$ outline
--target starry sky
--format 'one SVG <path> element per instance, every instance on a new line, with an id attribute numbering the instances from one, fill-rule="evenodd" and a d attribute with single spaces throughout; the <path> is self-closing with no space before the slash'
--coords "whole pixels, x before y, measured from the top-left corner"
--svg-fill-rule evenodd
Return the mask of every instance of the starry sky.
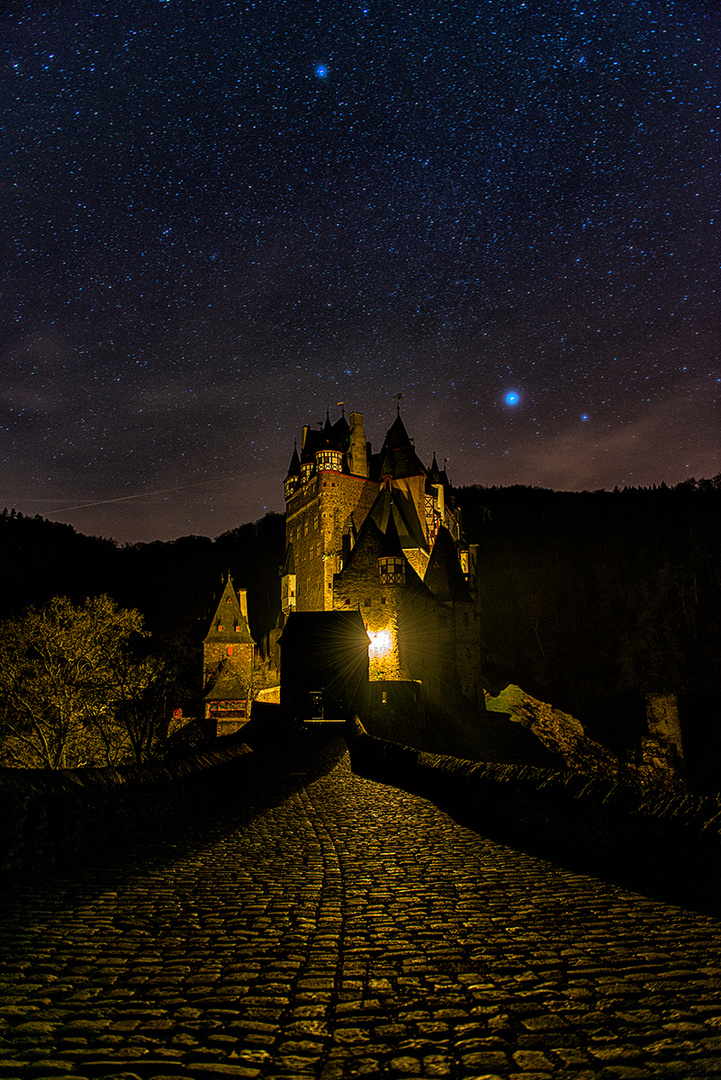
<path id="1" fill-rule="evenodd" d="M 0 16 L 2 131 L 0 225 L 0 505 L 70 523 L 80 531 L 130 542 L 218 533 L 284 508 L 282 483 L 301 425 L 359 410 L 376 451 L 401 404 L 404 422 L 424 462 L 435 452 L 456 485 L 521 483 L 578 490 L 709 477 L 721 471 L 719 324 L 721 185 L 721 10 L 715 0 L 360 0 L 53 0 L 7 1 Z"/>

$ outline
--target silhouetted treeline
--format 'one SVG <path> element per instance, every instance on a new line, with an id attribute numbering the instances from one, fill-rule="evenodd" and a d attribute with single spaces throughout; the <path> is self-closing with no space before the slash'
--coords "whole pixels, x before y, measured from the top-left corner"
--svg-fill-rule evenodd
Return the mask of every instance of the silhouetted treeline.
<path id="1" fill-rule="evenodd" d="M 679 695 L 684 736 L 692 756 L 713 763 L 721 759 L 721 721 L 717 719 L 721 661 L 721 475 L 709 481 L 688 481 L 677 486 L 576 493 L 525 487 L 460 489 L 457 493 L 468 541 L 479 544 L 479 600 L 483 629 L 483 662 L 490 686 L 510 681 L 582 719 L 594 735 L 612 744 L 633 743 L 644 728 L 644 693 L 673 691 Z M 0 619 L 63 594 L 76 602 L 105 591 L 121 606 L 137 608 L 156 639 L 198 641 L 206 631 L 226 573 L 230 572 L 237 587 L 248 588 L 250 630 L 259 644 L 275 623 L 279 606 L 279 568 L 284 556 L 284 517 L 274 513 L 215 538 L 188 536 L 172 542 L 119 546 L 112 541 L 78 534 L 69 526 L 6 511 L 0 515 Z"/>
<path id="2" fill-rule="evenodd" d="M 136 608 L 143 614 L 147 629 L 160 637 L 204 636 L 228 571 L 237 587 L 248 589 L 249 619 L 252 632 L 259 644 L 275 623 L 279 607 L 279 568 L 284 556 L 284 517 L 275 513 L 212 539 L 198 536 L 182 537 L 175 541 L 121 546 L 110 540 L 78 534 L 71 526 L 6 511 L 0 514 L 0 619 L 17 614 L 30 605 L 39 606 L 58 594 L 80 603 L 85 597 L 107 592 L 120 606 Z"/>
<path id="3" fill-rule="evenodd" d="M 717 698 L 721 674 L 721 475 L 707 481 L 690 480 L 676 486 L 575 493 L 524 487 L 495 488 L 467 487 L 457 492 L 468 540 L 479 545 L 479 580 L 485 668 L 492 680 L 517 682 L 540 697 L 580 717 L 607 741 L 633 739 L 643 724 L 645 692 L 677 692 L 682 700 L 687 737 L 696 723 L 719 728 Z"/>

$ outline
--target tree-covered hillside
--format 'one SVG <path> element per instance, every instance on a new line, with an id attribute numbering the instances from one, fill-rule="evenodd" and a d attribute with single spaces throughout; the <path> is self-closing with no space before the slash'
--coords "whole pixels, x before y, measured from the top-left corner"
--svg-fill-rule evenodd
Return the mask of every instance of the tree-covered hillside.
<path id="1" fill-rule="evenodd" d="M 141 611 L 147 628 L 156 636 L 203 636 L 229 571 L 237 588 L 248 588 L 249 622 L 258 643 L 275 624 L 279 605 L 278 569 L 284 557 L 284 516 L 272 513 L 255 523 L 246 524 L 214 539 L 189 535 L 172 542 L 119 546 L 112 541 L 78 534 L 71 526 L 5 511 L 0 516 L 0 619 L 17 614 L 30 605 L 39 606 L 60 594 L 75 602 L 104 592 L 122 606 Z"/>
<path id="2" fill-rule="evenodd" d="M 483 630 L 482 659 L 489 689 L 510 682 L 580 718 L 594 736 L 619 747 L 636 741 L 644 726 L 644 694 L 673 691 L 679 695 L 684 736 L 690 755 L 702 764 L 721 760 L 721 724 L 717 719 L 721 665 L 721 476 L 709 481 L 689 481 L 675 487 L 572 493 L 526 487 L 461 489 L 456 492 L 468 541 L 478 545 L 479 604 Z M 206 631 L 226 574 L 248 592 L 250 628 L 260 644 L 276 622 L 279 605 L 279 567 L 284 557 L 284 517 L 273 514 L 212 539 L 190 535 L 172 542 L 119 546 L 109 540 L 79 535 L 69 526 L 6 512 L 0 516 L 0 620 L 62 594 L 75 603 L 104 592 L 123 607 L 139 610 L 159 647 L 173 638 L 190 666 L 193 648 Z"/>
<path id="3" fill-rule="evenodd" d="M 457 494 L 468 540 L 479 545 L 479 586 L 485 670 L 491 681 L 519 683 L 532 693 L 580 717 L 599 736 L 610 742 L 634 739 L 643 723 L 643 695 L 647 692 L 677 692 L 680 698 L 686 737 L 691 741 L 712 736 L 721 749 L 716 712 L 721 668 L 721 478 L 706 481 L 689 481 L 675 487 L 572 493 L 526 487 L 461 489 Z"/>

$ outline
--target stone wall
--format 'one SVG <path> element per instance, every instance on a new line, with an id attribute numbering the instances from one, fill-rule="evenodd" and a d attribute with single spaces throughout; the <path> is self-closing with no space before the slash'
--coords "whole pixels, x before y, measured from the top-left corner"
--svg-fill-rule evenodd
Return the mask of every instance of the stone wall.
<path id="1" fill-rule="evenodd" d="M 344 532 L 347 531 L 351 515 L 358 510 L 357 526 L 364 519 L 378 493 L 378 484 L 364 478 L 331 471 L 321 471 L 302 484 L 287 502 L 286 523 L 286 543 L 293 545 L 297 583 L 296 595 L 298 611 L 329 610 L 333 607 L 332 586 L 333 575 L 340 566 Z"/>
<path id="2" fill-rule="evenodd" d="M 237 773 L 239 779 L 252 764 L 252 751 L 247 744 L 232 736 L 221 745 L 178 759 L 141 767 L 111 769 L 41 770 L 0 769 L 0 871 L 44 872 L 54 867 L 79 862 L 109 850 L 114 852 L 152 834 L 160 836 L 165 828 L 212 797 L 219 774 Z"/>
<path id="3" fill-rule="evenodd" d="M 579 872 L 607 878 L 628 887 L 660 898 L 721 914 L 721 798 L 703 798 L 585 776 L 571 771 L 555 771 L 543 768 L 468 761 L 431 754 L 370 736 L 356 717 L 349 729 L 352 768 L 359 774 L 425 795 L 462 821 L 492 839 L 557 862 Z"/>

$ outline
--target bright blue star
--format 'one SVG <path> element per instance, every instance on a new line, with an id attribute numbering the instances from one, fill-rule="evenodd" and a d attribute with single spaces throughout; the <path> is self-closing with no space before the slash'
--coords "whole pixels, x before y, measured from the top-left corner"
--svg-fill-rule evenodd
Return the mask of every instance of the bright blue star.
<path id="1" fill-rule="evenodd" d="M 588 421 L 589 419 L 589 415 L 587 414 L 582 414 L 581 419 L 583 421 Z"/>
<path id="2" fill-rule="evenodd" d="M 512 407 L 517 405 L 520 400 L 520 396 L 518 392 L 514 391 L 510 391 L 506 393 L 504 400 L 506 404 Z"/>
<path id="3" fill-rule="evenodd" d="M 318 64 L 315 69 L 315 73 L 318 78 L 323 79 L 327 77 L 328 71 L 327 65 L 322 64 Z"/>

